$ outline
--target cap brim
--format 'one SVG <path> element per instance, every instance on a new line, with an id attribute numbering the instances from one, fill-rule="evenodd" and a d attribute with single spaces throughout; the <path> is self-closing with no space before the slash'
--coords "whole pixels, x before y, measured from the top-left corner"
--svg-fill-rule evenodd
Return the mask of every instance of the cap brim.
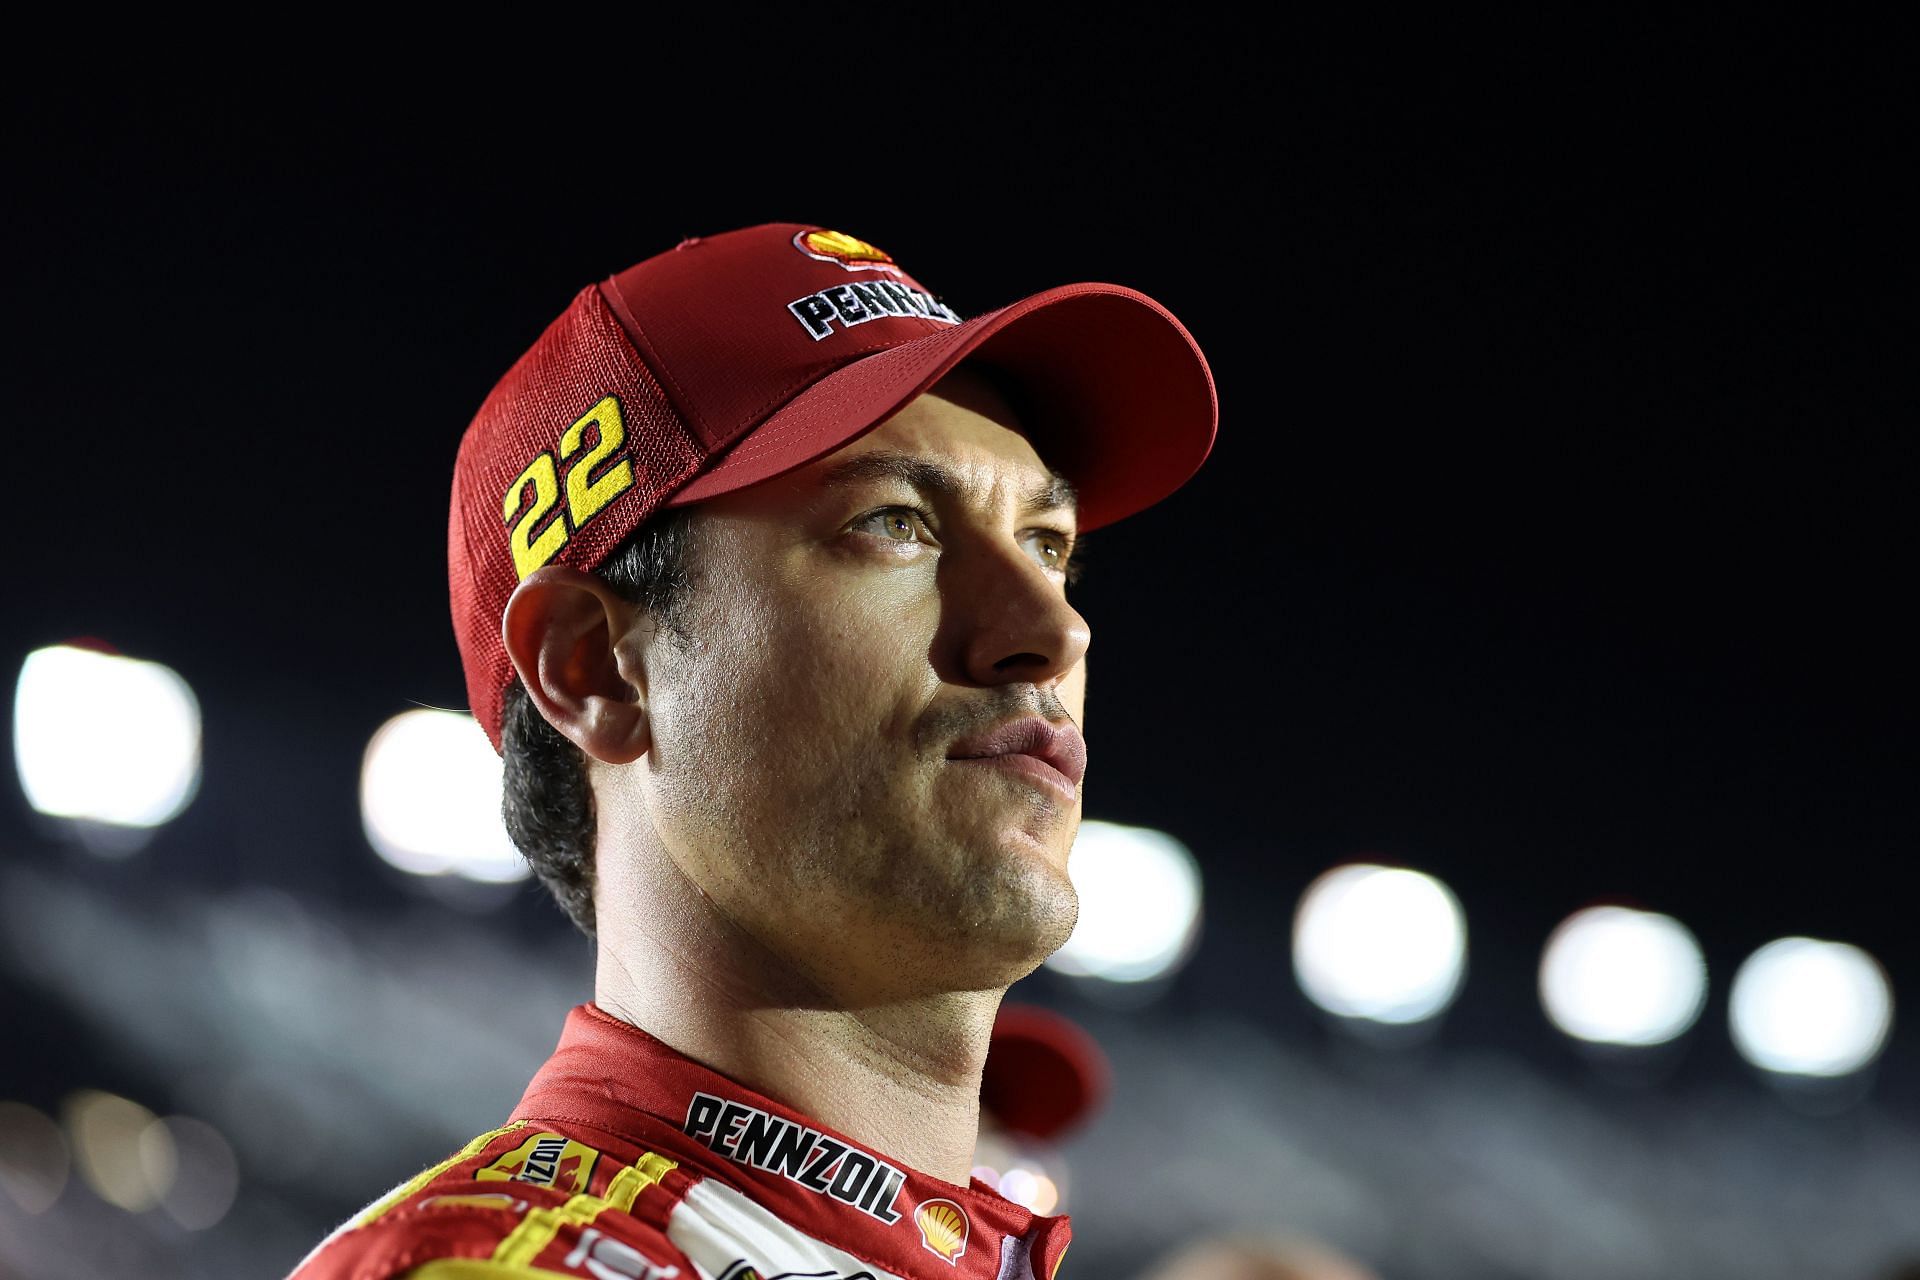
<path id="1" fill-rule="evenodd" d="M 1069 478 L 1079 492 L 1078 526 L 1088 531 L 1148 507 L 1172 493 L 1194 474 L 1211 450 L 1217 423 L 1217 400 L 1209 367 L 1191 335 L 1164 307 L 1134 290 L 1107 284 L 1074 284 L 1047 290 L 949 329 L 860 358 L 815 382 L 728 449 L 715 464 L 667 499 L 666 506 L 684 506 L 767 480 L 826 455 L 884 422 L 965 359 L 992 367 L 1009 380 L 1023 429 L 1045 463 Z"/>

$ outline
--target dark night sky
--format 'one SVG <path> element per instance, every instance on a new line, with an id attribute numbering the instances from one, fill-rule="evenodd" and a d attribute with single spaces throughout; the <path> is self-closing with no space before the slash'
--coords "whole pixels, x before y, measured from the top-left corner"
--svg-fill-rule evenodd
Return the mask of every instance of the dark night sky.
<path id="1" fill-rule="evenodd" d="M 487 388 L 579 287 L 690 235 L 770 220 L 810 220 L 876 241 L 965 315 L 1068 280 L 1108 279 L 1143 289 L 1180 315 L 1212 358 L 1223 408 L 1218 446 L 1199 478 L 1157 510 L 1095 536 L 1078 602 L 1093 624 L 1088 815 L 1164 825 L 1193 845 L 1214 880 L 1208 944 L 1182 985 L 1193 999 L 1305 1017 L 1284 983 L 1247 985 L 1242 966 L 1275 969 L 1296 893 L 1329 862 L 1361 852 L 1407 860 L 1452 882 L 1476 932 L 1463 1035 L 1538 1029 L 1530 965 L 1552 924 L 1582 902 L 1620 896 L 1680 915 L 1702 937 L 1722 1010 L 1733 964 L 1781 932 L 1842 938 L 1876 951 L 1901 991 L 1920 991 L 1920 945 L 1908 920 L 1920 834 L 1914 655 L 1914 154 L 1907 79 L 1878 62 L 1757 60 L 1689 93 L 1655 95 L 1635 63 L 1594 69 L 1553 93 L 1560 66 L 1534 65 L 1528 84 L 1450 74 L 1410 81 L 1361 64 L 1310 81 L 1225 49 L 1143 93 L 1139 74 L 1052 65 L 1017 91 L 976 101 L 959 87 L 841 121 L 684 113 L 688 85 L 635 102 L 303 86 L 15 95 L 9 105 L 4 415 L 15 468 L 4 628 L 9 662 L 37 643 L 89 632 L 180 668 L 207 704 L 207 776 L 200 802 L 157 849 L 167 874 L 221 883 L 265 880 L 368 905 L 389 890 L 359 845 L 352 795 L 365 736 L 410 701 L 463 705 L 443 577 L 447 480 L 457 436 Z"/>

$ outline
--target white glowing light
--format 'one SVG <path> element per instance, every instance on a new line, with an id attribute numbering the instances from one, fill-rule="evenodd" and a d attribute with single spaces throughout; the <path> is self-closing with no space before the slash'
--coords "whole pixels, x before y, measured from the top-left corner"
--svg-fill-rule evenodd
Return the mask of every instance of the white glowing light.
<path id="1" fill-rule="evenodd" d="M 1141 982 L 1170 973 L 1184 961 L 1198 932 L 1202 888 L 1198 864 L 1183 844 L 1159 830 L 1088 820 L 1082 822 L 1070 856 L 1069 872 L 1079 900 L 1079 920 L 1067 943 L 1046 962 L 1050 967 L 1067 974 L 1119 982 Z"/>
<path id="2" fill-rule="evenodd" d="M 1017 1166 L 1008 1170 L 999 1181 L 998 1191 L 1006 1198 L 1024 1207 L 1031 1208 L 1038 1188 L 1039 1179 L 1034 1172 L 1024 1167 Z"/>
<path id="3" fill-rule="evenodd" d="M 1031 1199 L 1024 1203 L 1032 1212 L 1044 1216 L 1054 1213 L 1059 1206 L 1061 1198 L 1061 1193 L 1054 1180 L 1044 1173 L 1037 1173 L 1035 1177 L 1035 1183 Z"/>
<path id="4" fill-rule="evenodd" d="M 1044 1216 L 1052 1213 L 1058 1205 L 1060 1196 L 1057 1185 L 1045 1172 L 1023 1166 L 1014 1166 L 999 1179 L 997 1190 L 1005 1198 L 1037 1214 Z"/>
<path id="5" fill-rule="evenodd" d="M 198 704 L 182 677 L 163 665 L 70 646 L 55 646 L 30 652 L 18 675 L 14 712 L 14 750 L 19 777 L 29 803 L 42 814 L 148 829 L 171 820 L 192 800 L 200 775 L 201 721 Z"/>
<path id="6" fill-rule="evenodd" d="M 1784 1074 L 1825 1077 L 1848 1075 L 1869 1063 L 1883 1046 L 1891 1024 L 1893 997 L 1883 970 L 1867 953 L 1851 945 L 1792 936 L 1764 945 L 1744 962 L 1733 981 L 1730 1009 L 1731 1031 L 1738 1049 L 1754 1066 Z"/>
<path id="7" fill-rule="evenodd" d="M 1551 1020 L 1566 1034 L 1592 1042 L 1647 1047 L 1673 1040 L 1695 1023 L 1704 1005 L 1707 987 L 1705 962 L 1694 936 L 1676 920 L 1661 914 L 1608 905 L 1575 912 L 1554 931 L 1544 951 L 1539 976 L 1540 997 Z"/>
<path id="8" fill-rule="evenodd" d="M 374 734 L 364 756 L 360 793 L 364 829 L 374 850 L 391 865 L 417 875 L 453 874 L 482 882 L 503 883 L 525 878 L 530 869 L 508 836 L 501 815 L 503 764 L 470 714 L 417 708 L 393 717 Z"/>
<path id="9" fill-rule="evenodd" d="M 1293 956 L 1299 982 L 1309 998 L 1333 1014 L 1393 1024 L 1415 1023 L 1436 1016 L 1451 1002 L 1461 984 L 1465 960 L 1465 921 L 1454 895 L 1440 881 L 1418 872 L 1365 864 L 1338 867 L 1320 876 L 1303 895 L 1294 920 Z"/>

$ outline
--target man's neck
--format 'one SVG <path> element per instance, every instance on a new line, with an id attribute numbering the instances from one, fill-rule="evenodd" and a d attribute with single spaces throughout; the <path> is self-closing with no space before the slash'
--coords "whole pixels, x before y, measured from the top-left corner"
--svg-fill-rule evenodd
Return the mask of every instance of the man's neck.
<path id="1" fill-rule="evenodd" d="M 715 912 L 703 894 L 670 873 L 639 895 L 622 895 L 618 920 L 603 920 L 599 934 L 595 1004 L 687 1055 L 900 1162 L 952 1183 L 967 1185 L 978 1131 L 980 1082 L 993 1022 L 1004 990 L 938 992 L 870 1004 L 831 997 Z"/>

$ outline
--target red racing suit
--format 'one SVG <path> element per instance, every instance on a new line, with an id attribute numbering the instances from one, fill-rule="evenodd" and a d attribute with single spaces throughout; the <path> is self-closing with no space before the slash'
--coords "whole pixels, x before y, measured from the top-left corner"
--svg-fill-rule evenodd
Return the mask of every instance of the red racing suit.
<path id="1" fill-rule="evenodd" d="M 571 1009 L 555 1052 L 537 1073 L 507 1124 L 482 1135 L 353 1216 L 313 1249 L 289 1280 L 526 1280 L 553 1276 L 597 1280 L 907 1280 L 1052 1280 L 1071 1235 L 1066 1217 L 1039 1217 L 976 1182 L 961 1188 L 906 1168 L 701 1065 L 590 1003 Z"/>

